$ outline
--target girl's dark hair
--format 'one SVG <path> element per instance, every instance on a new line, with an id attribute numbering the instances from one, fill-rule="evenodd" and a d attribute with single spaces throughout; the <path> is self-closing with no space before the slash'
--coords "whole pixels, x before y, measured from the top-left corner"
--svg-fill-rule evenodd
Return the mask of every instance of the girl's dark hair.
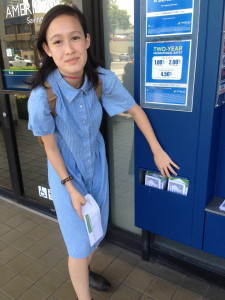
<path id="1" fill-rule="evenodd" d="M 45 86 L 45 81 L 50 73 L 57 68 L 52 58 L 47 55 L 42 46 L 45 42 L 47 45 L 46 34 L 47 30 L 51 22 L 57 17 L 61 15 L 67 15 L 76 17 L 79 21 L 83 29 L 85 37 L 87 37 L 88 32 L 85 18 L 81 11 L 74 4 L 72 7 L 67 5 L 57 5 L 48 11 L 44 17 L 38 34 L 37 41 L 37 49 L 39 53 L 42 58 L 42 65 L 40 68 L 31 79 L 30 84 L 31 89 L 33 89 L 40 85 Z M 90 47 L 87 51 L 87 60 L 86 64 L 84 68 L 84 73 L 87 75 L 88 79 L 93 85 L 96 89 L 98 82 L 98 75 L 97 68 L 99 64 L 92 56 L 90 52 Z"/>

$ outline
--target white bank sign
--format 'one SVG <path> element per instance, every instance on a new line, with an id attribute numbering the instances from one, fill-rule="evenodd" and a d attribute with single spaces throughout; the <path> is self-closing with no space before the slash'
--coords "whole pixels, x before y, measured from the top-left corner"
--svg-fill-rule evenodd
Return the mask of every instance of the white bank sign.
<path id="1" fill-rule="evenodd" d="M 29 0 L 25 0 L 21 3 L 7 6 L 6 11 L 6 18 L 12 18 L 17 17 L 24 16 L 28 15 L 27 20 L 27 24 L 34 23 L 41 23 L 43 18 L 44 17 L 35 17 L 31 15 L 42 13 L 44 14 L 49 10 L 56 5 L 60 4 L 60 0 L 32 0 L 32 9 L 28 1 Z"/>

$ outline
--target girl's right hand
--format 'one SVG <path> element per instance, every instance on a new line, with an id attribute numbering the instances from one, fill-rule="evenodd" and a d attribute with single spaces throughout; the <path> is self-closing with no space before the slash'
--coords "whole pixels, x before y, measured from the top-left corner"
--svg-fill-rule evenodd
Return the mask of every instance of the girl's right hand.
<path id="1" fill-rule="evenodd" d="M 72 191 L 74 192 L 70 192 L 70 195 L 73 206 L 77 213 L 79 217 L 83 220 L 84 220 L 82 213 L 82 205 L 83 207 L 86 203 L 86 199 L 77 191 Z"/>

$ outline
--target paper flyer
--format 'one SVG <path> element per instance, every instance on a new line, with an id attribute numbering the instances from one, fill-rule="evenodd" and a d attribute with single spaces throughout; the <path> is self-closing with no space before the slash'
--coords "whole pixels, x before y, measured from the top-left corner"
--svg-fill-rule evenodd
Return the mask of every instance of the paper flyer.
<path id="1" fill-rule="evenodd" d="M 147 171 L 145 175 L 145 185 L 161 189 L 165 189 L 166 187 L 167 182 L 167 178 L 158 173 L 149 171 Z"/>
<path id="2" fill-rule="evenodd" d="M 187 196 L 188 192 L 189 182 L 189 180 L 185 178 L 171 177 L 168 181 L 168 186 L 167 190 L 176 193 L 181 194 Z"/>
<path id="3" fill-rule="evenodd" d="M 84 218 L 87 231 L 89 237 L 90 245 L 93 246 L 103 235 L 103 231 L 102 227 L 101 220 L 100 210 L 98 205 L 94 199 L 91 194 L 87 194 L 86 196 L 85 194 L 86 203 L 82 208 L 82 213 Z"/>

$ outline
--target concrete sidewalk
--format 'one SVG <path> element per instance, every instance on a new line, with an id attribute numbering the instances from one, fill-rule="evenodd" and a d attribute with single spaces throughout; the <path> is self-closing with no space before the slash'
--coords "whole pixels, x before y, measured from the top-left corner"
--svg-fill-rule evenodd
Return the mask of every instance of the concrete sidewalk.
<path id="1" fill-rule="evenodd" d="M 76 299 L 69 277 L 67 269 L 67 258 L 66 251 L 57 222 L 56 220 L 0 198 L 0 300 L 16 299 L 21 300 L 72 300 Z M 112 284 L 114 289 L 109 293 L 97 292 L 92 289 L 92 297 L 96 300 L 103 300 L 105 299 L 116 300 L 204 300 L 208 299 L 215 300 L 225 300 L 225 290 L 209 285 L 204 281 L 197 279 L 175 271 L 156 262 L 143 262 L 139 256 L 105 241 L 97 252 L 92 263 L 92 269 L 104 275 Z"/>

